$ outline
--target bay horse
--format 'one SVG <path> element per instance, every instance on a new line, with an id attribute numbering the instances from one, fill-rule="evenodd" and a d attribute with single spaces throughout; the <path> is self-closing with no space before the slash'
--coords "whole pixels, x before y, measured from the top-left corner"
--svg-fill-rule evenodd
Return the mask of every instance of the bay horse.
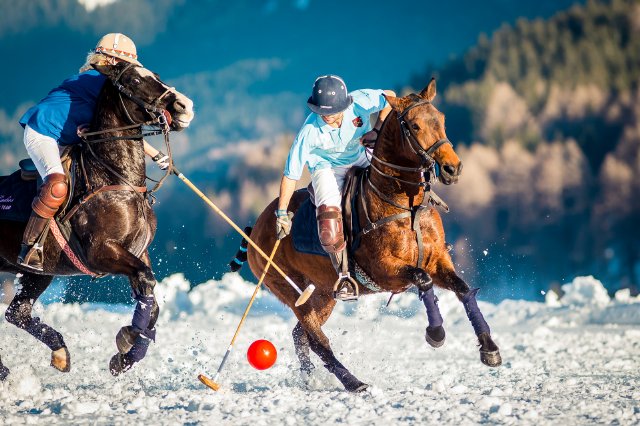
<path id="1" fill-rule="evenodd" d="M 117 334 L 116 343 L 118 351 L 110 360 L 109 367 L 113 376 L 122 373 L 144 358 L 151 340 L 155 340 L 155 325 L 159 311 L 154 295 L 155 280 L 148 251 L 156 230 L 156 218 L 146 195 L 145 155 L 143 147 L 143 125 L 161 129 L 167 139 L 169 130 L 178 131 L 188 127 L 194 116 L 192 101 L 184 95 L 163 83 L 157 75 L 146 69 L 126 62 L 111 66 L 94 66 L 107 78 L 97 103 L 89 135 L 81 146 L 80 160 L 71 172 L 73 195 L 70 206 L 68 223 L 84 255 L 84 266 L 69 259 L 75 255 L 64 253 L 55 239 L 53 221 L 44 245 L 42 274 L 16 264 L 25 223 L 0 219 L 0 271 L 19 274 L 20 288 L 5 312 L 6 320 L 29 333 L 51 349 L 51 366 L 66 373 L 71 367 L 70 354 L 60 333 L 31 314 L 33 305 L 50 284 L 54 276 L 91 274 L 102 275 L 124 275 L 128 278 L 137 303 L 131 325 L 123 327 Z M 4 379 L 10 371 L 0 361 L 0 379 Z"/>
<path id="2" fill-rule="evenodd" d="M 501 365 L 499 349 L 492 339 L 489 328 L 476 303 L 477 289 L 471 289 L 456 273 L 448 248 L 440 214 L 429 202 L 438 199 L 430 190 L 430 182 L 436 174 L 445 185 L 457 182 L 463 166 L 446 135 L 443 114 L 431 103 L 436 94 L 436 84 L 433 78 L 421 93 L 400 97 L 386 97 L 392 109 L 384 123 L 372 154 L 372 163 L 366 172 L 357 206 L 360 225 L 369 231 L 361 234 L 360 247 L 355 251 L 354 260 L 376 285 L 361 289 L 361 295 L 382 292 L 401 293 L 416 285 L 427 312 L 429 323 L 426 332 L 426 341 L 436 348 L 444 343 L 445 334 L 432 285 L 453 291 L 463 304 L 478 338 L 481 361 L 488 366 Z M 328 257 L 296 251 L 290 235 L 282 240 L 274 261 L 294 280 L 305 285 L 315 284 L 317 290 L 306 304 L 295 307 L 297 295 L 280 276 L 269 271 L 264 282 L 272 293 L 291 308 L 298 320 L 292 334 L 302 373 L 309 374 L 314 367 L 308 355 L 311 348 L 348 391 L 359 392 L 369 387 L 359 380 L 336 358 L 322 329 L 335 307 L 334 290 L 335 272 Z M 250 237 L 265 250 L 276 243 L 276 199 L 258 217 Z M 266 261 L 250 246 L 247 255 L 251 271 L 257 276 L 263 272 Z M 308 196 L 307 191 L 296 191 L 288 208 L 295 213 Z"/>

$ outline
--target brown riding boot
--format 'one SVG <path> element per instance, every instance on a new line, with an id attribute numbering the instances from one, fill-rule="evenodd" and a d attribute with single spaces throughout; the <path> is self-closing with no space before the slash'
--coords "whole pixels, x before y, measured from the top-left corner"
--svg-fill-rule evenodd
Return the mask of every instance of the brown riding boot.
<path id="1" fill-rule="evenodd" d="M 350 277 L 347 266 L 346 242 L 344 236 L 341 208 L 333 206 L 322 205 L 317 208 L 317 217 L 318 231 L 320 242 L 324 250 L 328 253 L 338 277 L 334 287 L 334 298 L 345 301 L 357 300 L 358 294 L 357 283 Z"/>
<path id="2" fill-rule="evenodd" d="M 316 215 L 320 242 L 324 250 L 329 254 L 341 252 L 346 246 L 346 243 L 344 238 L 343 229 L 342 217 L 340 208 L 335 206 L 322 205 L 317 208 Z"/>
<path id="3" fill-rule="evenodd" d="M 42 245 L 38 244 L 36 240 L 40 237 L 46 226 L 49 220 L 38 215 L 34 212 L 32 212 L 24 232 L 22 241 L 20 254 L 18 256 L 17 263 L 22 266 L 42 272 L 43 270 L 43 249 Z"/>
<path id="4" fill-rule="evenodd" d="M 54 217 L 58 209 L 64 202 L 68 192 L 66 178 L 63 174 L 54 173 L 45 177 L 39 192 L 32 202 L 33 211 L 25 229 L 20 253 L 17 260 L 19 265 L 41 272 L 43 271 L 43 247 L 38 241 L 40 237 L 44 232 L 49 220 Z"/>

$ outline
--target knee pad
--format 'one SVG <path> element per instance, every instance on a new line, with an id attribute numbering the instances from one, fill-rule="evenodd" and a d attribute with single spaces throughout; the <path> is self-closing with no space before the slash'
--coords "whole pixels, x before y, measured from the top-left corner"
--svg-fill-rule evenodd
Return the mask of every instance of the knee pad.
<path id="1" fill-rule="evenodd" d="M 68 193 L 68 187 L 65 175 L 57 173 L 54 173 L 45 177 L 43 185 L 41 186 L 39 194 L 33 199 L 32 207 L 35 213 L 44 218 L 48 219 L 53 217 L 64 202 Z"/>
<path id="2" fill-rule="evenodd" d="M 328 253 L 337 253 L 341 251 L 345 248 L 346 244 L 344 237 L 341 210 L 339 207 L 322 205 L 317 208 L 317 223 L 320 242 L 324 250 Z"/>

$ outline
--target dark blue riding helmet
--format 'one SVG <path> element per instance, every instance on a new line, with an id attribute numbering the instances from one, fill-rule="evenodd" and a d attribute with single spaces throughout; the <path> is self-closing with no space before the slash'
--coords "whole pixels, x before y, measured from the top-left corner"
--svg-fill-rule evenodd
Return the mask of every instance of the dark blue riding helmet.
<path id="1" fill-rule="evenodd" d="M 352 96 L 348 95 L 347 88 L 342 78 L 334 75 L 319 76 L 315 81 L 312 94 L 307 101 L 308 107 L 315 113 L 322 115 L 330 115 L 339 113 L 347 109 L 353 102 Z"/>

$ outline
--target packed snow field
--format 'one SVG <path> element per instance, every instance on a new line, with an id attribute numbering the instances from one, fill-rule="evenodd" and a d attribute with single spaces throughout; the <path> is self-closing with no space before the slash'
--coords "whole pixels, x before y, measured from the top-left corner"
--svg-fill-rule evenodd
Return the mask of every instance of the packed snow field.
<path id="1" fill-rule="evenodd" d="M 217 394 L 197 381 L 198 372 L 213 376 L 226 349 L 254 286 L 229 273 L 219 281 L 210 281 L 189 291 L 190 285 L 180 274 L 167 277 L 157 287 L 162 310 L 158 326 L 157 344 L 152 344 L 146 359 L 124 375 L 113 379 L 106 366 L 115 349 L 114 336 L 121 326 L 130 323 L 132 308 L 91 305 L 36 304 L 36 314 L 63 334 L 72 356 L 72 372 L 60 373 L 49 366 L 50 351 L 26 333 L 0 319 L 0 356 L 12 373 L 0 387 L 0 418 L 3 424 L 244 424 L 248 425 L 405 424 L 585 424 L 589 423 L 640 424 L 640 300 L 621 290 L 611 300 L 599 281 L 586 276 L 564 286 L 562 299 L 549 292 L 546 303 L 506 300 L 499 304 L 480 303 L 502 355 L 503 366 L 493 369 L 481 365 L 474 334 L 461 305 L 450 292 L 438 292 L 447 335 L 446 345 L 438 349 L 429 348 L 423 339 L 427 316 L 415 293 L 398 296 L 385 308 L 387 295 L 364 297 L 356 304 L 340 304 L 325 328 L 338 358 L 359 378 L 372 386 L 362 394 L 348 394 L 314 355 L 316 370 L 308 382 L 301 379 L 290 333 L 296 319 L 267 292 L 257 300 L 220 380 L 222 387 Z M 261 372 L 250 367 L 244 354 L 251 341 L 262 338 L 272 341 L 280 353 L 275 367 Z"/>

